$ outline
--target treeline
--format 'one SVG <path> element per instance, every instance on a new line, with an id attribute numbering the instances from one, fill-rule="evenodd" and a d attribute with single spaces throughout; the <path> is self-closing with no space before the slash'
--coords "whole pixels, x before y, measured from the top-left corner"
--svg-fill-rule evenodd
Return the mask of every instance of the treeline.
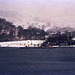
<path id="1" fill-rule="evenodd" d="M 75 37 L 75 31 L 71 32 L 66 31 L 64 32 L 60 32 L 49 34 L 49 36 L 46 40 L 42 45 L 43 46 L 47 46 L 47 47 L 51 45 L 75 45 L 75 40 L 71 40 Z"/>
<path id="2" fill-rule="evenodd" d="M 6 19 L 4 19 L 0 18 L 0 41 L 10 41 L 25 40 L 43 40 L 48 39 L 45 41 L 50 43 L 48 44 L 54 44 L 65 43 L 70 42 L 70 41 L 74 36 L 75 38 L 75 31 L 70 32 L 66 31 L 62 32 L 63 31 L 51 32 L 46 32 L 42 29 L 41 29 L 34 27 L 30 26 L 26 29 L 24 29 L 24 28 L 20 26 L 16 27 L 15 24 L 14 26 L 12 22 L 6 21 Z M 48 38 L 45 37 L 46 35 L 47 37 Z"/>
<path id="3" fill-rule="evenodd" d="M 14 26 L 12 22 L 6 21 L 6 19 L 4 19 L 0 18 L 0 41 L 10 41 L 23 40 L 44 40 L 45 38 L 46 32 L 44 30 L 34 27 L 34 28 L 30 26 L 29 27 L 28 29 L 24 29 L 24 28 L 20 26 L 16 27 L 15 24 Z"/>
<path id="4" fill-rule="evenodd" d="M 48 37 L 47 42 L 50 42 L 50 44 L 57 44 L 60 45 L 58 44 L 63 43 L 67 44 L 67 41 L 69 44 L 72 39 L 73 38 L 72 33 L 68 32 L 65 32 L 61 34 L 61 32 L 54 34 L 53 35 Z"/>

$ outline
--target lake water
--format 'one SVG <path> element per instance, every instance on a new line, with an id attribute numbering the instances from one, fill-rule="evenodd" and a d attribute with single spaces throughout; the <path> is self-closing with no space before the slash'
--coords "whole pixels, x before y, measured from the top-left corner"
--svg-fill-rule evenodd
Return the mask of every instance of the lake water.
<path id="1" fill-rule="evenodd" d="M 0 75 L 75 75 L 75 48 L 4 48 L 0 47 Z"/>

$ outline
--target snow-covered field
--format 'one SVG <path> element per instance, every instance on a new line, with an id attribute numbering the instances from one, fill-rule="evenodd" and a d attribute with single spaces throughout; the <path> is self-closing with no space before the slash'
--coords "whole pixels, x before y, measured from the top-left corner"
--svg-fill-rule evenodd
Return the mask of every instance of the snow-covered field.
<path id="1" fill-rule="evenodd" d="M 40 47 L 41 45 L 45 40 L 25 40 L 23 41 L 14 41 L 4 42 L 0 42 L 0 46 L 3 47 Z"/>
<path id="2" fill-rule="evenodd" d="M 25 40 L 23 41 L 14 41 L 4 42 L 0 42 L 0 46 L 3 47 L 40 47 L 41 45 L 45 40 Z M 51 47 L 75 47 L 75 45 L 70 45 L 64 46 L 54 45 L 52 46 L 48 46 Z"/>

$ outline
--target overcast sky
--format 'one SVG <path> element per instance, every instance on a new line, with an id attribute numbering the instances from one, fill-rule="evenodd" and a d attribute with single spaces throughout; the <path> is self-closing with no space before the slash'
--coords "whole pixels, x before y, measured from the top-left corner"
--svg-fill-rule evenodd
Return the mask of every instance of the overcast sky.
<path id="1" fill-rule="evenodd" d="M 0 0 L 0 10 L 8 11 L 12 11 L 17 12 L 24 16 L 25 20 L 29 17 L 33 17 L 33 18 L 37 17 L 41 20 L 47 20 L 54 24 L 57 24 L 58 26 L 61 25 L 59 26 L 63 25 L 66 26 L 64 25 L 68 26 L 75 27 L 75 0 Z"/>

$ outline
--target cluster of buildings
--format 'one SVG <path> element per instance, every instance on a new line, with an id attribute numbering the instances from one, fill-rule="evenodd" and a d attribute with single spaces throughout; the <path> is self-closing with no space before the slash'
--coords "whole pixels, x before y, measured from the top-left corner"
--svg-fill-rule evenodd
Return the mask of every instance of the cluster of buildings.
<path id="1" fill-rule="evenodd" d="M 75 33 L 71 32 L 59 32 L 57 33 L 51 33 L 48 35 L 46 35 L 46 39 L 44 43 L 42 45 L 43 47 L 56 46 L 72 46 L 70 45 L 74 46 L 75 44 L 75 36 L 74 35 Z"/>

